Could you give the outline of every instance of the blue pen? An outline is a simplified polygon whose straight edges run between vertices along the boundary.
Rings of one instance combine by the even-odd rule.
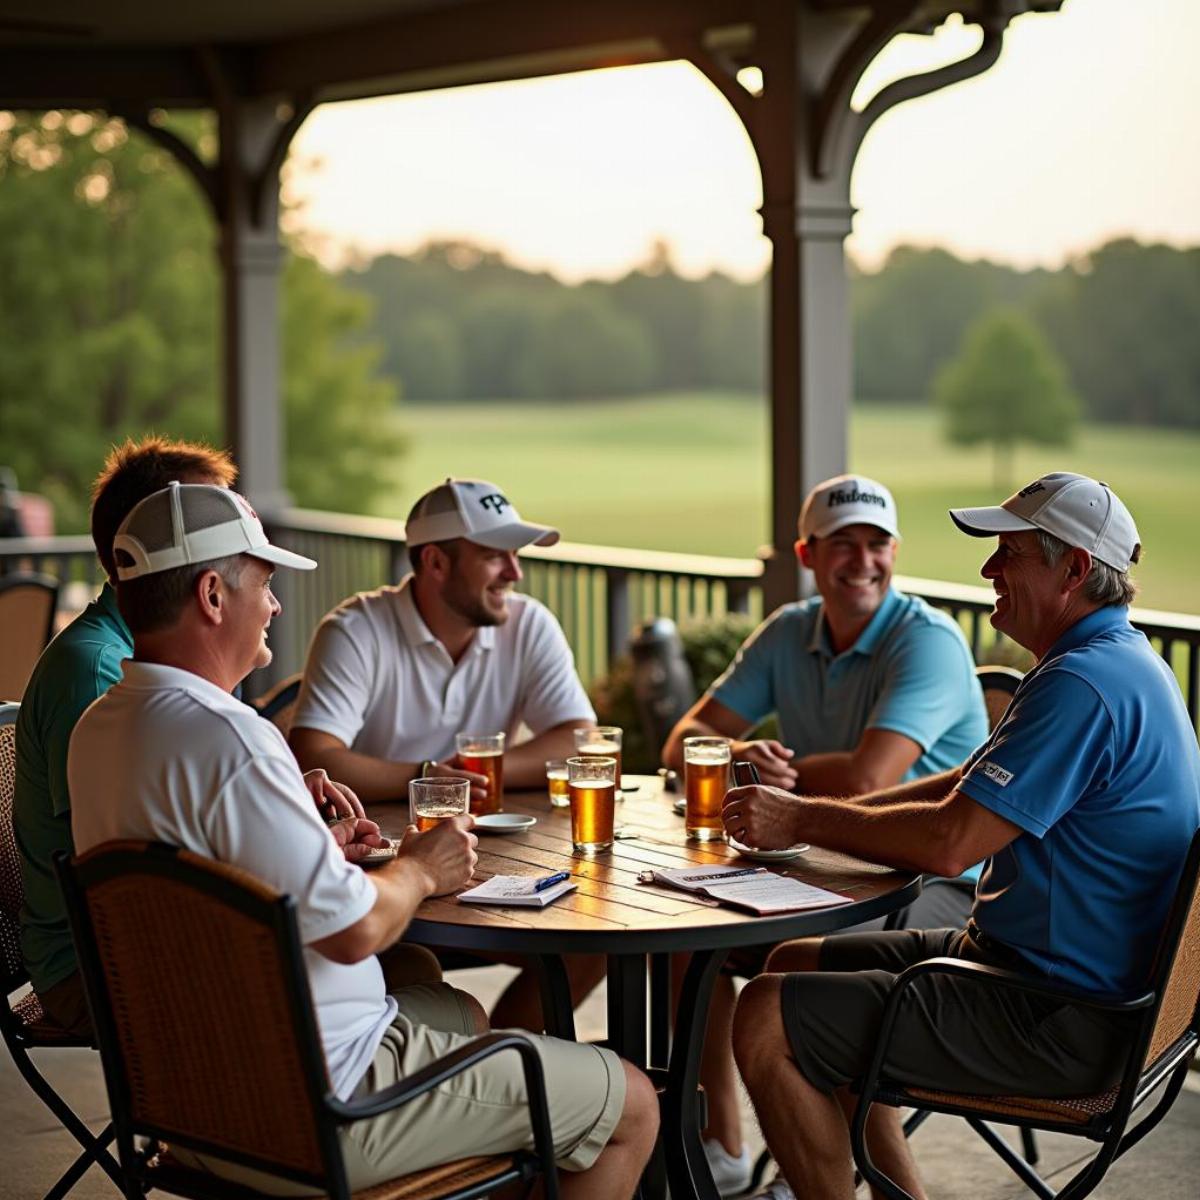
[[[554,885],[570,878],[570,872],[563,871],[539,880],[534,885],[533,892],[540,892]]]

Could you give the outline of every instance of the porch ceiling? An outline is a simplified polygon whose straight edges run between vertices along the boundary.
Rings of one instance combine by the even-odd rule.
[[[213,96],[212,52],[219,54],[223,76],[241,97],[304,97],[321,100],[362,97],[679,57],[677,37],[703,35],[709,46],[744,55],[752,52],[754,19],[762,0],[449,0],[207,0],[202,4],[167,4],[155,0],[0,0],[0,107],[209,106]],[[917,0],[908,23],[915,32],[931,29],[951,11],[982,12],[988,0]],[[900,0],[796,0],[803,6],[832,11],[843,10],[855,22],[873,8],[895,11],[907,6]],[[1058,9],[1062,0],[1001,0],[1010,11]]]

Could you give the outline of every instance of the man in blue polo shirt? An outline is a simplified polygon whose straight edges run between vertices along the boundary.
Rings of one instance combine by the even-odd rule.
[[[997,536],[1000,544],[981,570],[997,592],[992,624],[1037,657],[995,732],[963,765],[926,779],[853,799],[792,795],[770,787],[734,788],[725,799],[725,829],[738,840],[769,847],[807,840],[896,867],[948,875],[982,856],[986,861],[967,928],[863,933],[790,943],[772,955],[767,974],[749,983],[735,1013],[734,1053],[784,1176],[766,1195],[782,1200],[792,1194],[846,1200],[853,1196],[845,1089],[869,1064],[885,997],[897,973],[915,962],[945,954],[1001,965],[1104,995],[1124,995],[1144,987],[1192,834],[1200,825],[1200,750],[1176,680],[1127,615],[1135,588],[1127,573],[1142,551],[1129,511],[1106,485],[1078,474],[1054,473],[1037,480],[995,508],[953,510],[955,524],[974,537]],[[1122,1070],[1120,1019],[1064,1003],[1014,1004],[1001,989],[983,991],[965,980],[936,975],[922,981],[920,1000],[902,1012],[887,1072],[906,1085],[984,1094],[1031,1090],[1050,1096],[1084,1095],[1110,1087]],[[885,1173],[915,1196],[925,1195],[893,1109],[876,1109],[869,1132],[872,1155]]]
[[[719,734],[733,739],[733,756],[756,764],[762,782],[798,792],[846,796],[861,794],[944,771],[960,762],[988,736],[986,714],[970,651],[957,624],[946,614],[891,587],[899,533],[895,501],[885,485],[863,476],[845,475],[826,480],[809,492],[800,515],[796,555],[813,574],[817,596],[776,610],[746,642],[731,666],[678,723],[663,750],[666,763],[682,771],[683,741],[686,736]],[[733,985],[726,978],[714,991],[702,1080],[709,1099],[705,1146],[719,1188],[730,1195],[745,1189],[752,1164],[742,1141],[735,1071],[727,1035],[733,1007]],[[900,918],[905,927],[961,926],[970,912],[978,866],[955,879],[928,879],[922,895]],[[763,965],[769,946],[735,954],[729,966],[739,974],[755,974]],[[753,728],[772,713],[777,717],[781,739],[746,739]]]

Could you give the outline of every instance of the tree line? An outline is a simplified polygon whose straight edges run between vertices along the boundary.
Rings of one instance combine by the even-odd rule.
[[[465,243],[431,243],[410,257],[382,256],[340,278],[374,300],[374,319],[365,334],[384,345],[381,367],[412,399],[595,398],[653,391],[704,388],[758,391],[764,387],[766,308],[765,282],[742,283],[719,273],[691,281],[677,274],[661,246],[645,264],[612,282],[592,281],[574,286],[510,265],[499,255]],[[1002,310],[1038,330],[1090,419],[1121,423],[1200,428],[1200,248],[1178,249],[1120,238],[1056,270],[1023,271],[984,261],[965,261],[942,249],[897,248],[877,272],[851,271],[855,398],[876,403],[923,403],[933,395],[938,375],[965,349],[972,329]]]

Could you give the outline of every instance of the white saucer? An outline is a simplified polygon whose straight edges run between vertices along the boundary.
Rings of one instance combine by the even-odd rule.
[[[773,861],[786,861],[797,857],[805,852],[810,848],[808,844],[798,844],[791,847],[780,849],[757,849],[743,846],[735,841],[730,840],[728,844],[741,856],[752,860],[768,862]]]
[[[474,829],[480,833],[499,834],[518,832],[532,827],[538,820],[534,816],[511,813],[495,813],[476,817],[474,823]]]

